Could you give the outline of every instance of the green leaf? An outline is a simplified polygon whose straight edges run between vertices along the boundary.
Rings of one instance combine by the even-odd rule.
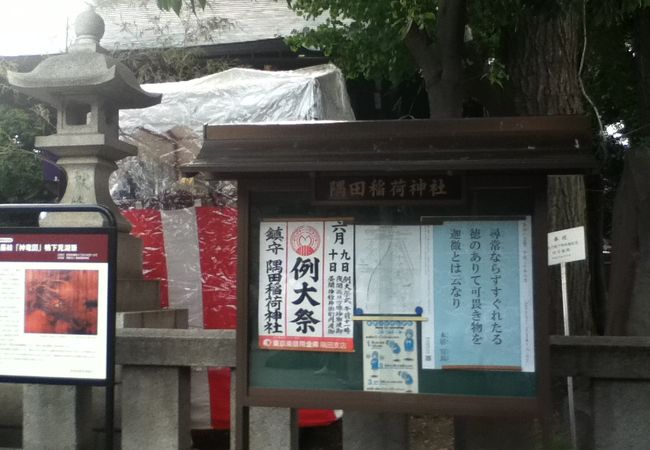
[[[182,6],[182,0],[171,0],[172,2],[172,8],[176,14],[176,15],[180,15],[180,13]],[[192,6],[192,10],[194,10],[194,1],[192,0],[191,2]]]

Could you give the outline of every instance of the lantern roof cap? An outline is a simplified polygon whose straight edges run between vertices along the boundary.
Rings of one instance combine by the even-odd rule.
[[[121,109],[142,108],[161,103],[161,94],[150,93],[143,90],[133,74],[125,65],[108,54],[99,44],[104,32],[104,20],[90,7],[76,18],[75,25],[76,39],[67,52],[46,59],[30,72],[23,73],[9,71],[7,75],[9,83],[22,92],[39,100],[58,106],[67,98],[83,96],[99,96],[110,100],[113,107]]]

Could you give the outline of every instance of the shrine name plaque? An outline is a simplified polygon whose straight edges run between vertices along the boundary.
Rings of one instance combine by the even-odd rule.
[[[315,200],[323,202],[384,202],[388,201],[411,202],[435,202],[454,201],[458,202],[463,200],[463,177],[458,175],[438,174],[410,174],[406,175],[352,176],[349,175],[341,176],[330,175],[326,176],[320,176],[315,179]]]

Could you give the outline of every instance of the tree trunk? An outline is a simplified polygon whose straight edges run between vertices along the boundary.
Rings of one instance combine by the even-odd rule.
[[[510,39],[509,60],[510,77],[515,93],[515,104],[520,115],[543,115],[582,114],[583,110],[578,79],[579,50],[581,41],[581,20],[576,10],[569,9],[550,15],[532,14],[528,10],[521,17],[516,31]],[[580,176],[549,176],[548,196],[549,200],[549,231],[553,231],[587,224],[584,177]],[[589,266],[586,261],[570,263],[567,268],[571,334],[592,334],[594,330],[594,320],[591,299],[591,280]],[[562,333],[562,306],[559,266],[550,269],[551,333]]]
[[[462,117],[462,60],[466,19],[466,0],[440,0],[437,15],[436,35],[434,43],[424,30],[413,24],[404,38],[404,43],[422,71],[422,76],[424,80],[427,93],[430,113],[430,118]]]
[[[647,305],[650,294],[650,285],[646,268],[650,266],[650,228],[648,228],[648,195],[647,170],[650,166],[649,150],[646,143],[650,135],[650,99],[650,8],[639,9],[635,22],[634,33],[634,45],[637,74],[637,88],[640,119],[634,134],[632,149],[626,153],[624,170],[617,188],[612,221],[612,255],[610,281],[607,309],[607,322],[606,333],[612,335],[648,335],[650,331],[647,322],[642,319],[648,316],[642,305]]]
[[[637,66],[638,80],[638,87],[639,111],[642,116],[642,124],[646,125],[650,123],[650,8],[648,7],[639,10],[634,29],[634,47],[636,55],[635,60]],[[644,137],[650,136],[650,129],[647,127],[639,130],[636,134],[636,138],[640,135]]]
[[[578,14],[571,10],[551,16],[527,14],[521,17],[516,31],[510,39],[509,56],[509,75],[515,89],[515,105],[520,115],[543,115],[582,114],[583,110],[578,77],[579,49],[581,42],[581,22]]]

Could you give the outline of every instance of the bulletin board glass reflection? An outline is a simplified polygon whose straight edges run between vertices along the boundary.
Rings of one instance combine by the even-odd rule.
[[[255,286],[249,290],[249,386],[263,388],[526,397],[536,397],[535,349],[532,262],[532,202],[513,203],[505,209],[497,191],[475,203],[443,206],[419,205],[399,206],[347,205],[314,207],[308,196],[292,194],[290,201],[278,193],[254,194],[251,215],[249,272]]]

